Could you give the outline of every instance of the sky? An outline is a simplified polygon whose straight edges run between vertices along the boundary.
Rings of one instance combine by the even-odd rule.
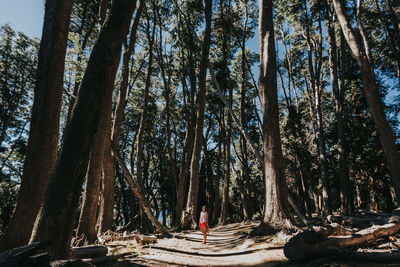
[[[21,31],[30,37],[36,37],[40,38],[42,30],[44,13],[44,0],[0,0],[0,25],[9,24],[13,29],[17,31]]]

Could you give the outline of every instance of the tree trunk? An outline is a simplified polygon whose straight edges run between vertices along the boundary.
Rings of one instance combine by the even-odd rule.
[[[400,0],[389,0],[389,4],[390,8],[391,9],[395,16],[395,23],[398,24],[393,26],[397,27],[397,31],[400,32]]]
[[[123,59],[122,66],[122,80],[119,89],[116,107],[114,112],[112,130],[108,132],[108,137],[106,141],[104,153],[103,166],[104,172],[102,184],[102,190],[99,213],[98,215],[97,228],[99,234],[111,228],[113,221],[114,195],[115,173],[115,163],[110,148],[111,144],[109,140],[110,138],[114,143],[118,145],[120,136],[121,126],[124,119],[124,112],[126,103],[129,75],[129,61],[133,53],[135,47],[137,30],[139,26],[139,21],[145,5],[145,1],[141,1],[136,12],[135,18],[130,31],[129,43],[124,42],[124,49],[122,59]]]
[[[320,173],[319,181],[322,192],[321,196],[322,198],[322,210],[325,215],[329,214],[330,212],[328,189],[328,179],[327,166],[325,142],[322,119],[321,103],[321,84],[320,80],[322,61],[322,32],[321,25],[319,25],[320,35],[320,39],[318,42],[319,47],[316,46],[311,39],[310,28],[310,24],[308,14],[306,1],[304,1],[305,19],[305,31],[307,43],[308,61],[308,68],[310,76],[311,88],[314,95],[314,102],[309,104],[314,106],[313,110],[315,115],[315,121],[313,125],[315,126],[315,134],[317,143]],[[312,99],[311,94],[309,99]]]
[[[171,106],[170,101],[171,87],[170,89],[171,73],[170,68],[166,69],[164,60],[163,49],[162,23],[160,14],[158,14],[159,18],[159,46],[157,50],[158,52],[158,56],[164,88],[165,108],[166,123],[165,126],[166,135],[169,166],[172,178],[173,186],[172,201],[176,206],[176,199],[178,187],[178,180],[177,167],[174,150],[171,144],[172,135],[171,132]],[[171,215],[175,218],[176,216],[175,214]],[[168,72],[168,79],[167,76],[167,70]]]
[[[340,192],[340,197],[341,211],[348,214],[353,212],[353,207],[351,189],[346,155],[345,142],[345,128],[343,114],[344,85],[344,81],[340,81],[342,86],[339,87],[338,74],[337,49],[336,43],[335,24],[334,13],[331,5],[331,1],[328,1],[327,12],[328,10],[328,19],[327,23],[328,31],[329,57],[329,66],[333,92],[335,100],[335,109],[337,121],[338,149],[338,169],[337,173],[339,176],[340,186],[339,184]]]
[[[144,173],[143,175],[144,170],[142,169],[143,159],[143,152],[144,146],[143,141],[144,131],[146,126],[148,107],[149,90],[151,85],[151,81],[153,58],[153,49],[155,34],[155,29],[156,25],[155,20],[153,24],[152,29],[150,29],[150,19],[146,13],[147,19],[147,27],[146,31],[149,44],[149,60],[147,73],[144,91],[144,96],[142,112],[138,131],[137,135],[136,144],[137,147],[136,152],[136,168],[137,182],[139,187],[142,192],[146,192],[144,185],[143,179]],[[151,228],[147,219],[144,215],[145,209],[144,211],[142,207],[141,212],[141,227],[142,231],[146,232],[150,232]]]
[[[341,26],[344,35],[356,59],[362,74],[363,90],[372,118],[376,125],[382,146],[389,168],[394,189],[396,193],[396,197],[400,198],[400,155],[395,142],[395,138],[392,130],[386,118],[384,108],[384,104],[379,94],[374,73],[372,60],[370,56],[367,56],[371,53],[367,50],[369,46],[365,37],[364,40],[365,51],[362,47],[360,38],[355,33],[345,12],[343,2],[339,0],[333,0],[335,10]]]
[[[243,210],[243,221],[247,221],[252,218],[249,208],[249,199],[250,191],[249,193],[250,185],[250,173],[248,163],[248,152],[247,148],[246,141],[243,135],[240,135],[240,145],[242,157],[242,164],[241,177],[244,191],[240,193],[243,194],[242,206]],[[246,96],[246,79],[247,75],[246,68],[246,51],[245,49],[246,45],[246,41],[243,37],[242,44],[242,57],[241,68],[242,72],[241,75],[242,77],[240,89],[240,122],[242,126],[245,130],[247,126],[247,117],[245,112]],[[244,31],[248,30],[247,29],[247,10],[246,8],[245,19],[245,26]]]
[[[291,227],[286,179],[284,171],[279,125],[279,115],[277,91],[276,68],[276,57],[273,18],[273,4],[271,0],[260,0],[259,4],[260,8],[259,15],[260,52],[260,68],[259,91],[260,98],[263,114],[263,139],[264,161],[265,196],[264,209],[264,216],[260,228],[267,226],[274,229],[280,229],[284,227]]]
[[[145,196],[143,191],[141,191],[139,184],[136,182],[132,176],[116,150],[115,147],[112,147],[113,152],[115,157],[123,171],[124,175],[127,180],[131,190],[132,190],[138,199],[141,206],[144,210],[149,219],[164,236],[167,237],[171,236],[171,235],[168,231],[163,225],[159,223],[157,219],[153,214],[151,208],[147,199]]]
[[[233,94],[233,90],[230,84],[230,75],[228,65],[229,64],[228,59],[230,51],[230,39],[231,29],[230,25],[231,21],[229,20],[230,14],[225,14],[225,0],[220,0],[221,12],[221,18],[225,25],[223,32],[222,52],[223,60],[223,78],[222,82],[224,91],[227,91],[228,97],[228,109],[232,109]],[[223,195],[221,209],[221,214],[219,224],[223,225],[227,224],[229,197],[229,188],[231,172],[231,146],[232,124],[232,116],[228,111],[226,130],[225,143],[225,163],[224,178]],[[228,13],[230,8],[230,1],[227,5]]]
[[[27,244],[29,240],[36,217],[43,202],[47,186],[56,163],[59,134],[59,124],[63,85],[64,68],[70,16],[74,0],[64,0],[52,1],[48,0],[45,4],[45,12],[43,30],[38,59],[37,82],[34,91],[34,100],[31,117],[28,145],[24,166],[22,180],[14,213],[6,230],[0,241],[0,251]]]
[[[214,181],[213,188],[214,186],[214,207],[211,218],[211,224],[213,225],[217,224],[218,220],[220,197],[220,189],[221,169],[222,147],[221,149],[223,132],[222,125],[222,118],[219,118],[219,124],[218,122],[219,128],[218,138],[217,151],[217,152],[216,175]]]
[[[112,10],[111,14],[107,19],[91,54],[85,74],[82,81],[77,100],[70,122],[65,131],[64,141],[62,151],[46,193],[45,201],[34,227],[31,242],[43,240],[52,240],[53,243],[49,252],[52,259],[65,258],[67,254],[76,216],[76,211],[81,193],[83,180],[85,176],[90,152],[99,123],[101,111],[111,99],[114,81],[119,63],[122,43],[127,34],[133,11],[135,6],[131,0],[113,0]]]
[[[203,43],[199,71],[199,88],[197,98],[197,104],[198,108],[196,112],[196,119],[195,136],[193,152],[190,168],[190,183],[186,208],[185,214],[181,219],[180,227],[184,229],[190,227],[195,228],[197,225],[197,202],[199,182],[199,164],[202,144],[203,134],[204,115],[206,100],[206,78],[208,62],[208,58],[211,39],[211,28],[212,6],[212,0],[204,0],[205,6],[204,11],[206,28]]]
[[[176,224],[180,224],[183,212],[185,196],[187,184],[187,179],[189,172],[190,165],[193,153],[194,137],[195,133],[196,117],[196,111],[194,101],[194,97],[196,90],[196,81],[195,68],[193,60],[193,56],[191,52],[189,52],[189,60],[188,65],[189,70],[188,72],[190,84],[190,93],[188,97],[187,105],[190,111],[187,120],[186,129],[183,152],[180,174],[179,175],[177,195],[176,214]],[[183,75],[182,82],[182,86],[185,93],[186,87],[187,89],[185,78]]]

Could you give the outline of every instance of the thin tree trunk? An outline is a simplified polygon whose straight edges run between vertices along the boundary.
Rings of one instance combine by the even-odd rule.
[[[156,23],[154,20],[152,28],[150,31],[150,19],[146,13],[147,17],[147,36],[149,43],[149,60],[147,73],[144,91],[144,96],[142,112],[138,132],[136,142],[137,149],[136,150],[136,170],[137,180],[139,187],[142,192],[146,192],[143,180],[143,171],[142,167],[143,161],[143,153],[144,147],[143,140],[144,132],[146,125],[148,106],[149,91],[151,84],[151,80],[153,60],[153,50],[155,34]],[[142,231],[147,232],[151,230],[148,226],[148,222],[144,216],[144,212],[142,208],[141,218],[142,220]]]
[[[70,17],[74,0],[48,0],[45,4],[45,15],[38,59],[37,82],[34,91],[34,100],[31,117],[28,145],[24,166],[21,186],[18,195],[16,207],[10,222],[0,241],[0,251],[24,245],[28,243],[36,217],[43,202],[47,186],[56,163],[59,134],[59,124],[63,85],[64,67]]]
[[[205,6],[204,11],[206,28],[203,43],[199,71],[199,88],[197,98],[197,104],[198,108],[196,114],[196,122],[194,146],[190,169],[190,183],[185,215],[182,217],[180,226],[184,229],[190,227],[194,228],[197,227],[197,203],[199,180],[199,164],[202,144],[203,132],[204,116],[206,100],[206,78],[208,62],[208,58],[211,39],[211,28],[212,6],[212,0],[204,0]]]
[[[273,18],[273,5],[272,0],[260,0],[259,5],[259,23],[260,45],[260,69],[259,90],[260,100],[263,112],[263,139],[264,161],[265,194],[264,215],[260,228],[269,227],[276,229],[291,227],[288,198],[286,179],[284,171],[279,125],[279,115],[277,91],[276,68],[276,57]]]
[[[114,155],[114,156],[121,167],[125,177],[129,184],[130,188],[134,193],[138,199],[141,206],[144,210],[149,219],[162,234],[166,237],[172,236],[171,235],[168,231],[163,225],[159,223],[157,219],[153,214],[151,208],[147,199],[144,194],[144,192],[140,189],[140,185],[136,182],[132,176],[116,150],[114,146],[112,148]]]
[[[322,60],[322,41],[319,41],[319,49],[312,42],[310,34],[310,24],[308,14],[306,1],[303,1],[304,5],[306,28],[305,26],[305,31],[307,43],[308,61],[308,68],[310,76],[311,87],[314,94],[314,108],[313,108],[315,115],[315,132],[318,149],[319,164],[320,170],[320,175],[319,182],[321,186],[322,194],[322,210],[325,215],[330,214],[330,210],[328,192],[328,181],[327,166],[325,144],[322,119],[320,88],[320,79]],[[322,34],[319,35],[322,39]],[[320,31],[322,30],[320,25]],[[313,52],[314,54],[314,60],[313,58]],[[315,60],[315,68],[314,66],[314,62]]]
[[[66,258],[73,229],[83,181],[86,174],[90,151],[94,141],[94,136],[98,127],[101,111],[111,99],[113,85],[118,67],[121,51],[122,42],[126,37],[134,8],[134,3],[129,0],[113,0],[112,11],[100,33],[99,37],[93,49],[81,86],[71,120],[65,131],[64,142],[60,157],[47,190],[45,200],[35,225],[30,242],[49,240],[53,242],[49,250],[50,257],[53,259]]]
[[[174,188],[174,192],[172,196],[173,203],[176,204],[176,199],[178,187],[178,182],[177,165],[175,159],[174,150],[171,144],[171,128],[170,123],[171,119],[170,102],[170,97],[171,91],[170,84],[171,74],[170,72],[167,80],[167,75],[165,67],[163,51],[162,21],[161,20],[160,14],[158,14],[159,18],[159,46],[157,50],[158,52],[158,56],[164,88],[165,107],[166,119],[166,124],[165,126],[167,142],[167,147],[169,164]],[[172,216],[176,217],[174,213]]]
[[[328,31],[329,57],[329,66],[333,92],[335,100],[335,107],[337,122],[338,148],[338,169],[337,173],[339,176],[340,186],[339,184],[340,192],[341,211],[349,214],[353,212],[353,207],[349,177],[345,146],[345,128],[343,116],[343,96],[344,92],[340,90],[345,88],[339,87],[338,74],[338,70],[337,53],[334,15],[331,4],[331,1],[328,1],[327,12],[328,10],[328,19],[327,23]]]
[[[380,97],[376,82],[375,75],[373,68],[373,64],[369,56],[370,52],[363,49],[362,47],[360,38],[356,35],[345,12],[343,2],[339,0],[333,0],[335,10],[341,26],[344,35],[356,59],[362,74],[363,90],[372,118],[376,125],[384,153],[387,161],[391,176],[392,182],[398,199],[400,196],[400,155],[395,142],[395,138],[392,130],[386,118],[383,101]],[[368,43],[365,43],[368,40],[364,39],[364,47],[368,47]]]
[[[214,181],[213,188],[214,186],[214,207],[211,220],[211,224],[213,225],[217,224],[218,220],[220,197],[219,198],[220,193],[220,189],[221,169],[222,147],[221,149],[223,132],[222,125],[222,116],[219,116],[219,124],[218,122],[219,128],[218,141],[217,148],[217,152],[216,175]]]

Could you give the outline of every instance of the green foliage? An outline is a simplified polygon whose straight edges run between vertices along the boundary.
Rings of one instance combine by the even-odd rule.
[[[4,229],[11,217],[16,200],[18,184],[22,175],[23,163],[26,151],[30,113],[33,97],[34,86],[36,75],[36,70],[38,47],[38,40],[30,38],[20,32],[16,32],[7,24],[0,27],[0,204],[0,232]]]

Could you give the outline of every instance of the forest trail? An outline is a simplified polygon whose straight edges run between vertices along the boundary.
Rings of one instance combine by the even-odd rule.
[[[283,246],[288,236],[281,235],[251,237],[247,234],[259,224],[255,223],[247,224],[236,223],[223,226],[219,226],[211,229],[207,240],[207,244],[202,244],[202,235],[199,230],[183,231],[179,233],[174,233],[173,238],[167,238],[158,240],[158,242],[146,248],[139,250],[137,256],[131,258],[127,256],[124,260],[125,264],[128,261],[139,265],[152,266],[236,266],[296,266],[288,263],[289,261],[284,255],[283,250]],[[124,264],[120,266],[129,266]]]

